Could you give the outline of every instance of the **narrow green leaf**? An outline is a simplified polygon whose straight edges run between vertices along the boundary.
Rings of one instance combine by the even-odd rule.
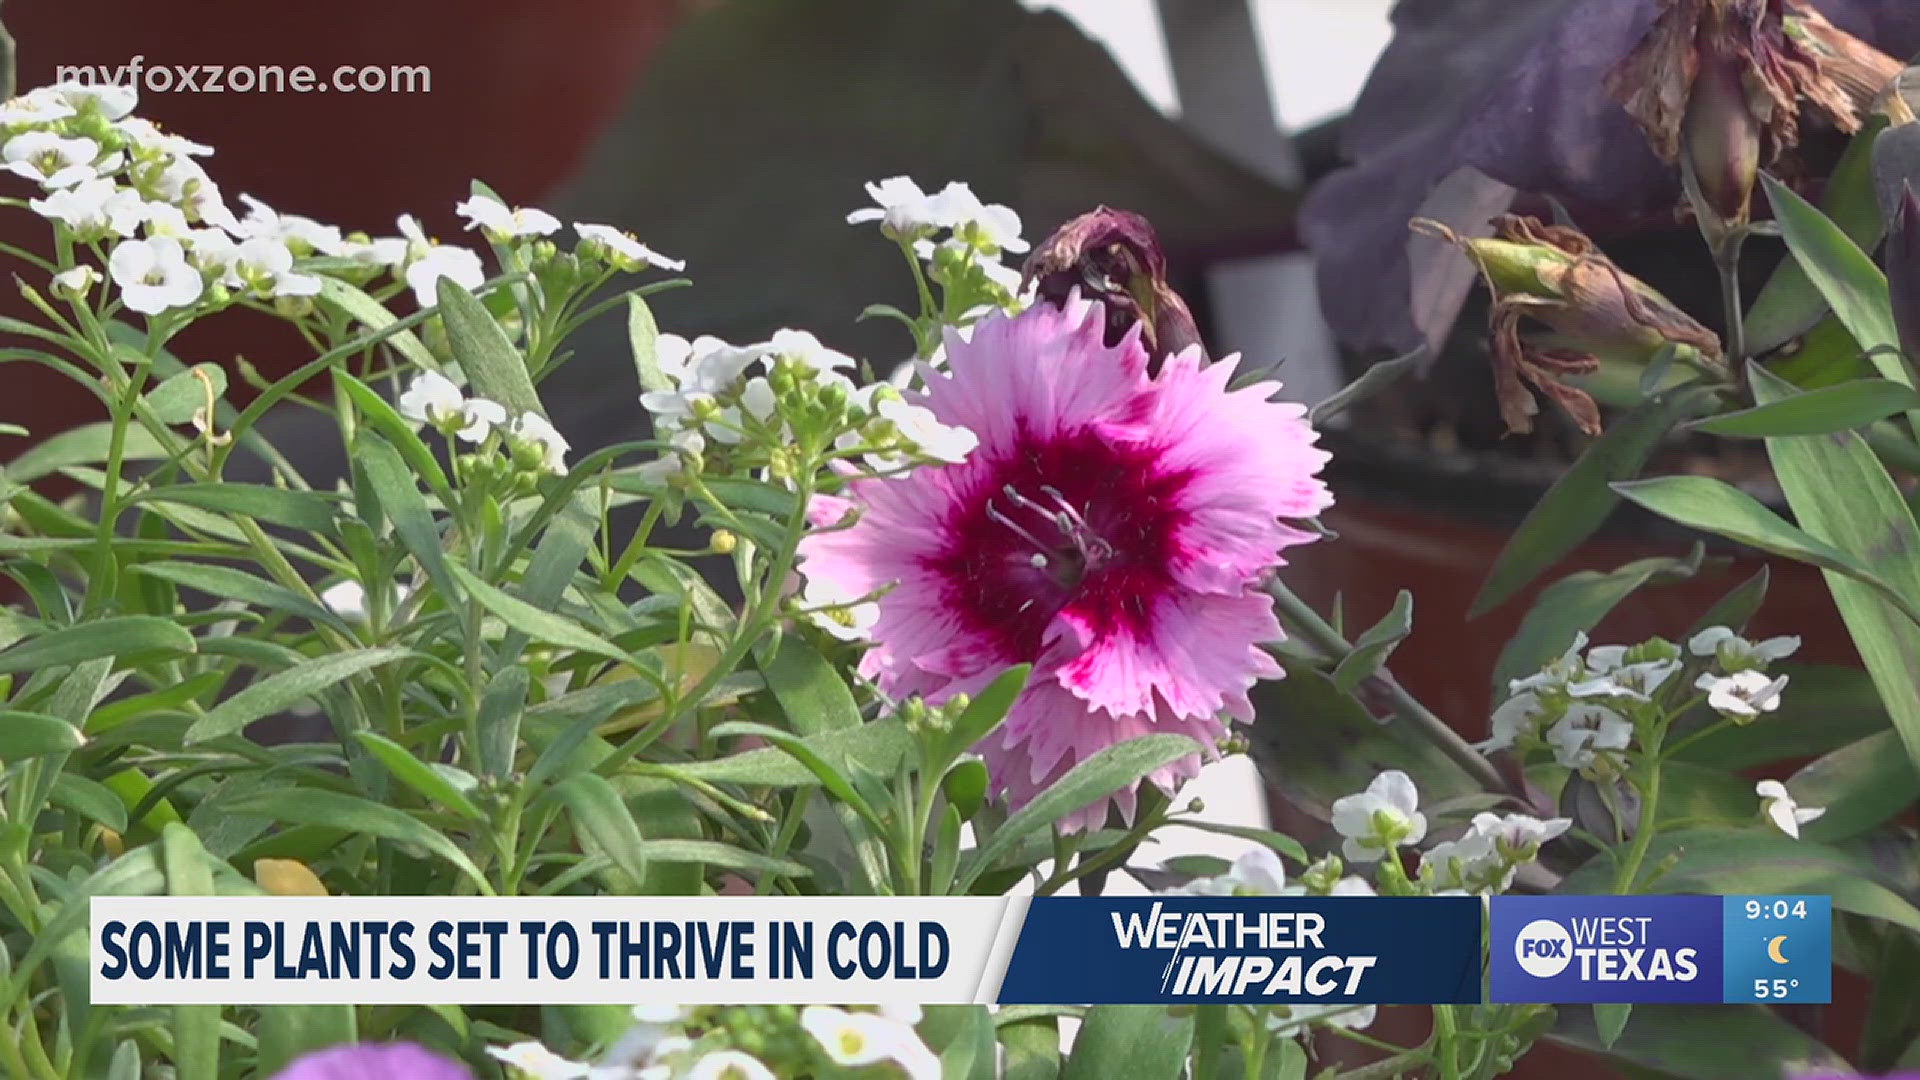
[[[1002,724],[1025,689],[1031,672],[1031,665],[1017,665],[1000,674],[972,699],[947,733],[937,765],[941,767],[987,739]]]
[[[468,797],[445,776],[417,758],[406,748],[380,735],[367,731],[358,731],[353,735],[397,779],[429,800],[475,822],[485,822],[486,816]]]
[[[0,763],[11,763],[42,755],[72,751],[84,744],[84,737],[78,728],[64,720],[38,713],[7,710],[0,710]]]
[[[1270,830],[1190,818],[1178,818],[1169,824],[1188,827],[1215,834],[1230,836],[1255,842],[1303,865],[1312,861],[1303,845],[1293,837]]]
[[[420,437],[414,424],[408,421],[380,394],[345,371],[337,369],[332,373],[335,380],[359,410],[366,423],[389,442],[419,477],[423,478],[444,503],[451,505],[453,499],[449,482],[438,460]]]
[[[519,743],[520,725],[532,679],[524,667],[512,666],[495,673],[482,696],[477,718],[479,744],[478,751],[483,770],[495,778],[503,779],[512,774]]]
[[[194,638],[172,620],[152,616],[123,616],[94,621],[30,637],[0,653],[0,675],[59,667],[94,659],[114,657],[122,667],[196,651]]]
[[[5,466],[7,476],[13,483],[28,484],[69,466],[100,463],[108,459],[113,425],[104,421],[79,426],[49,437],[21,453]],[[170,453],[145,427],[129,426],[124,433],[123,461],[164,460]]]
[[[161,486],[142,493],[134,499],[135,503],[166,502],[211,511],[248,517],[264,523],[324,535],[333,535],[335,510],[333,501],[318,493],[247,484],[210,482]]]
[[[320,656],[269,676],[241,690],[209,711],[189,728],[184,738],[192,743],[239,733],[247,725],[309,699],[347,678],[381,665],[413,655],[411,650],[399,647],[378,647]]]
[[[624,663],[631,661],[630,654],[560,615],[545,611],[510,595],[484,581],[463,566],[449,564],[451,571],[474,599],[509,626],[536,640]]]
[[[1763,565],[1755,574],[1717,601],[1690,627],[1685,636],[1689,640],[1700,631],[1715,626],[1726,626],[1738,633],[1742,632],[1747,624],[1759,610],[1766,597],[1770,583],[1770,568]]]
[[[384,306],[356,287],[336,277],[321,275],[322,287],[319,298],[322,303],[333,305],[356,320],[371,333],[387,331],[398,319]],[[410,363],[427,371],[441,372],[440,362],[410,329],[401,329],[388,335],[385,340]]]
[[[54,782],[51,793],[52,802],[116,833],[127,832],[127,806],[111,789],[96,781],[72,772],[61,772]],[[4,714],[0,714],[0,724],[8,723]],[[0,760],[9,757],[4,752],[0,752]]]
[[[598,508],[590,505],[590,495],[577,493],[550,520],[528,563],[519,586],[520,599],[543,611],[550,611],[558,604],[594,541],[600,524]],[[503,641],[500,652],[503,664],[518,661],[530,636],[515,627]]]
[[[1916,620],[1920,620],[1920,609],[1907,602],[1891,585],[1845,551],[1790,524],[1745,492],[1707,476],[1675,476],[1615,485],[1615,490],[1635,503],[1686,526],[1721,535],[1763,551],[1806,562],[1863,583],[1901,608]]]
[[[644,839],[640,844],[641,855],[648,863],[678,863],[711,866],[751,875],[766,874],[797,878],[808,876],[812,872],[804,865],[794,861],[749,851],[721,842],[694,838]]]
[[[301,1005],[297,1006],[264,1006],[260,1008],[257,1030],[257,1076],[274,1077],[296,1058],[313,1051],[358,1042],[355,1011],[352,1006]]]
[[[857,703],[839,671],[799,634],[784,634],[774,649],[762,648],[759,666],[768,688],[780,705],[793,732],[804,736],[826,731],[859,727],[862,721]]]
[[[1751,437],[1819,435],[1863,427],[1890,416],[1920,407],[1920,393],[1902,384],[1884,379],[1861,379],[1795,394],[1770,403],[1717,416],[1692,425],[1699,431],[1722,436]]]
[[[483,894],[494,895],[492,887],[466,853],[450,837],[401,810],[353,795],[308,787],[291,799],[282,788],[260,788],[238,794],[221,804],[226,814],[262,817],[289,824],[317,826],[350,834],[361,833],[416,846],[435,854],[463,873]]]
[[[204,373],[212,385],[216,402],[224,394],[228,384],[226,371],[222,366],[212,363],[201,363],[169,377],[147,392],[144,402],[160,422],[169,425],[187,424],[206,404],[206,386],[194,374],[195,370]]]
[[[582,839],[597,848],[636,885],[646,880],[647,858],[642,833],[616,789],[604,778],[589,772],[568,777],[550,789],[550,795],[566,807]]]
[[[1361,635],[1347,656],[1340,661],[1331,676],[1336,686],[1345,691],[1352,691],[1378,671],[1398,645],[1411,634],[1413,622],[1413,596],[1409,590],[1401,590],[1388,614]]]
[[[355,442],[355,465],[364,477],[403,544],[430,577],[445,603],[453,605],[458,597],[442,546],[442,539],[431,512],[402,456],[392,445],[376,435],[362,430]]]
[[[1027,836],[1126,787],[1131,786],[1165,765],[1199,753],[1199,745],[1183,735],[1157,734],[1132,739],[1106,747],[1080,762],[1011,816],[981,844],[962,876],[962,886],[971,885],[981,872],[992,866],[999,856]]]
[[[1597,1034],[1602,1046],[1611,1049],[1630,1019],[1632,1008],[1632,1004],[1599,1004],[1594,1006],[1594,1017]]]
[[[1423,343],[1410,352],[1395,358],[1374,363],[1352,381],[1311,408],[1309,414],[1310,422],[1316,426],[1380,392],[1423,362],[1430,353],[1429,347]]]
[[[1877,247],[1886,230],[1875,188],[1874,147],[1886,125],[1882,116],[1869,116],[1824,184],[1821,209],[1841,232],[1866,252]],[[1766,354],[1807,332],[1829,311],[1826,301],[1796,258],[1783,259],[1746,315],[1745,326],[1751,355]]]
[[[995,1032],[990,1013],[984,1005],[944,1005],[923,1009],[923,1019],[917,1030],[929,1048],[939,1054],[942,1080],[995,1080]]]
[[[511,418],[529,412],[546,416],[523,358],[493,316],[474,295],[446,276],[437,282],[438,304],[454,354],[477,395],[503,405]]]
[[[1794,1062],[1811,1073],[1850,1070],[1840,1056],[1775,1012],[1761,1007],[1663,1005],[1641,1010],[1611,1048],[1611,1058],[1638,1076],[1672,1078],[1676,1080],[1749,1080],[1782,1075],[1781,1062]],[[1596,1055],[1608,1051],[1596,1029],[1593,1009],[1562,1008],[1549,1039]]]
[[[330,611],[285,587],[233,567],[173,561],[136,564],[133,571],[219,598],[235,600],[270,611],[295,615],[312,621],[344,628],[342,621]]]
[[[1886,276],[1866,252],[1829,219],[1793,191],[1767,174],[1761,178],[1791,254],[1883,377],[1910,387],[1915,383],[1901,356],[1898,332],[1892,317]]]
[[[709,733],[714,737],[752,736],[763,739],[804,766],[838,801],[852,808],[870,823],[880,828],[881,819],[873,807],[853,786],[843,760],[839,763],[832,762],[812,743],[791,733],[765,725],[742,721],[720,724]]]
[[[1804,837],[1829,843],[1854,837],[1896,816],[1920,799],[1920,774],[1906,753],[1897,730],[1885,730],[1830,752],[1801,768],[1786,783],[1800,805],[1824,808],[1823,815],[1802,827]]]
[[[864,768],[878,775],[893,775],[916,742],[896,718],[872,721],[857,728],[824,733],[801,740],[816,757],[837,761],[857,761]],[[820,785],[821,779],[814,771],[783,749],[771,745],[708,761],[689,762],[676,767],[681,774],[716,783],[732,783],[752,787],[802,787]]]
[[[1088,1010],[1074,1047],[1061,1074],[1061,1080],[1177,1080],[1182,1076],[1193,1040],[1194,1020],[1191,1014],[1177,1017],[1164,1007],[1102,1005]]]
[[[174,1042],[172,1061],[181,1076],[217,1076],[220,1071],[220,1007],[216,1005],[174,1005],[172,1009]],[[193,831],[183,824],[171,823],[162,828],[162,843],[168,894],[175,896],[211,896],[216,895],[210,858]]]
[[[1656,446],[1680,419],[1689,414],[1702,398],[1701,390],[1680,388],[1649,400],[1615,421],[1582,455],[1533,508],[1503,548],[1471,608],[1469,617],[1476,617],[1499,606],[1593,534],[1612,512],[1618,500],[1610,485],[1637,477]]]
[[[660,367],[658,357],[658,328],[649,307],[641,296],[632,293],[628,295],[628,335],[632,358],[642,390],[646,392],[671,392],[677,387],[667,378]]]
[[[1609,572],[1581,571],[1564,578],[1543,590],[1502,652],[1493,674],[1494,700],[1505,699],[1511,680],[1528,676],[1564,653],[1578,633],[1590,631],[1618,604],[1657,575],[1667,573],[1690,576],[1693,569],[1689,560],[1659,557],[1636,561]]]

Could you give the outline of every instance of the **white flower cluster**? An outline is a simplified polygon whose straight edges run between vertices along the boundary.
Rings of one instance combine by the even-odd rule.
[[[1751,643],[1726,627],[1711,627],[1695,635],[1688,643],[1689,652],[1698,657],[1711,657],[1715,671],[1703,672],[1695,682],[1696,688],[1708,691],[1708,705],[1736,723],[1752,721],[1762,713],[1777,709],[1788,679],[1785,675],[1770,679],[1764,671],[1769,664],[1792,655],[1800,645],[1800,638],[1784,636]]]
[[[132,113],[139,98],[132,86],[67,83],[37,89],[0,105],[0,167],[42,188],[28,206],[83,246],[106,249],[105,269],[127,309],[150,316],[196,306],[220,289],[296,302],[319,294],[323,277],[294,269],[297,260],[317,256],[345,259],[363,269],[389,269],[408,285],[421,308],[436,303],[436,281],[445,276],[472,290],[485,280],[484,264],[474,250],[433,242],[411,215],[397,220],[401,236],[392,238],[343,237],[339,228],[280,211],[244,194],[245,217],[237,216],[197,158],[212,154],[212,148],[166,132]],[[603,225],[575,224],[581,242],[575,251],[627,272],[650,266],[681,269],[684,265],[651,251],[627,234]],[[459,214],[497,240],[547,235],[560,225],[539,209],[510,210],[489,197],[475,196],[458,205]],[[76,301],[103,277],[91,267],[77,265],[56,275],[55,293]]]
[[[1630,715],[1636,706],[1647,704],[1683,667],[1676,649],[1658,640],[1630,650],[1623,646],[1600,646],[1589,649],[1587,636],[1581,632],[1564,654],[1533,675],[1509,682],[1510,697],[1493,713],[1491,736],[1478,747],[1484,752],[1508,748],[1523,736],[1542,740],[1552,748],[1557,763],[1569,769],[1585,769],[1628,748],[1635,730]]]
[[[498,430],[516,461],[557,476],[566,473],[565,457],[570,444],[542,415],[528,411],[509,422],[506,408],[497,402],[477,397],[467,398],[452,381],[437,373],[425,372],[415,378],[398,400],[398,412],[408,420],[433,427],[445,436],[477,444],[484,443]]]
[[[765,1062],[739,1049],[712,1046],[679,1030],[688,1017],[684,1009],[637,1005],[632,1012],[637,1026],[596,1064],[568,1059],[533,1041],[488,1049],[489,1054],[510,1068],[510,1074],[530,1080],[779,1080]],[[909,1080],[941,1080],[940,1061],[913,1028],[921,1020],[921,1009],[912,1005],[879,1006],[876,1011],[860,1011],[811,1005],[800,1012],[799,1023],[833,1064],[855,1069],[892,1063]]]
[[[1541,819],[1513,812],[1505,815],[1483,812],[1474,816],[1467,831],[1460,838],[1435,844],[1423,853],[1419,871],[1420,880],[1438,890],[1456,890],[1483,895],[1504,892],[1511,884],[1520,866],[1536,859],[1540,846],[1564,833],[1571,825],[1571,818]]]
[[[884,233],[910,244],[916,257],[933,266],[937,280],[952,280],[970,270],[1012,297],[1020,293],[1021,271],[1001,264],[1000,255],[1025,253],[1030,245],[1021,238],[1021,222],[1016,212],[1004,205],[983,203],[965,182],[951,182],[935,193],[926,193],[910,177],[898,176],[866,184],[866,191],[876,205],[854,211],[847,216],[848,224],[880,223]]]
[[[657,366],[672,388],[643,392],[640,403],[654,416],[656,433],[685,455],[698,455],[706,449],[708,440],[733,446],[751,439],[775,446],[791,440],[791,429],[785,413],[809,400],[832,400],[855,406],[857,426],[839,439],[843,449],[879,442],[885,447],[868,459],[876,471],[894,470],[916,457],[958,463],[978,444],[972,432],[940,424],[929,410],[908,403],[887,383],[859,386],[844,372],[855,367],[855,359],[826,346],[809,332],[783,328],[764,342],[741,346],[707,335],[690,340],[674,334],[660,334],[656,346]],[[671,462],[662,471],[678,468]]]

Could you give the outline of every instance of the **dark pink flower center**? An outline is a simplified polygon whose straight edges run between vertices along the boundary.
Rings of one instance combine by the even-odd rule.
[[[1030,662],[1040,657],[1045,629],[1065,609],[1096,635],[1146,632],[1158,597],[1174,588],[1169,566],[1179,549],[1178,533],[1188,518],[1177,497],[1190,477],[1160,468],[1153,448],[1111,442],[1090,429],[1041,439],[1023,430],[1011,451],[988,463],[983,483],[958,506],[949,521],[949,543],[929,564],[943,578],[946,604],[966,622],[970,630],[991,640],[1002,663]]]

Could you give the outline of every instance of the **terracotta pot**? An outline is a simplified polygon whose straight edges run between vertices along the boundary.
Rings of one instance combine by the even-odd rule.
[[[51,83],[60,65],[105,65],[116,71],[139,55],[148,71],[180,65],[312,67],[325,84],[340,65],[424,66],[430,74],[426,92],[187,92],[142,90],[141,115],[218,149],[207,166],[234,206],[243,192],[279,208],[352,229],[391,236],[398,214],[412,211],[438,236],[461,231],[451,208],[479,177],[510,201],[536,203],[568,175],[620,106],[640,69],[677,20],[679,0],[583,0],[539,5],[503,0],[341,0],[293,22],[242,9],[196,10],[138,0],[101,0],[87,4],[8,4],[4,22],[18,43],[22,89]],[[24,423],[39,437],[99,416],[98,403],[85,391],[46,369],[18,363],[5,369],[10,392],[0,403],[0,420]],[[281,323],[234,313],[192,329],[179,341],[180,352],[205,360],[244,355],[266,373],[284,371],[303,357],[301,342]],[[0,220],[0,241],[44,248],[45,227],[29,213],[10,213]],[[23,300],[1,289],[0,313],[31,318]]]
[[[1350,627],[1369,625],[1389,610],[1399,590],[1410,589],[1416,598],[1414,633],[1395,651],[1390,668],[1407,689],[1469,740],[1486,738],[1492,705],[1490,677],[1500,654],[1543,587],[1577,570],[1609,570],[1647,556],[1684,555],[1693,537],[1624,510],[1605,530],[1506,604],[1474,620],[1465,615],[1510,534],[1541,490],[1505,489],[1478,476],[1409,468],[1341,467],[1338,445],[1331,475],[1338,502],[1323,520],[1340,538],[1298,549],[1286,574],[1296,591],[1323,612],[1339,596]],[[1596,643],[1625,643],[1680,634],[1723,594],[1766,565],[1772,574],[1765,604],[1748,628],[1751,635],[1797,634],[1805,642],[1795,662],[1844,665],[1859,664],[1820,572],[1802,564],[1740,554],[1728,570],[1679,585],[1647,587],[1631,595],[1595,629]],[[1861,979],[1836,969],[1834,1005],[1818,1011],[1817,1034],[1842,1051],[1857,1044],[1866,1012],[1866,986]],[[1599,1059],[1543,1041],[1509,1074],[1526,1080],[1596,1080],[1623,1075]],[[1403,1045],[1417,1044],[1428,1035],[1428,1009],[1384,1009],[1371,1033]],[[1276,828],[1311,835],[1324,827],[1277,797],[1269,801]],[[1333,1061],[1367,1061],[1365,1049],[1338,1038],[1322,1038],[1320,1049]]]

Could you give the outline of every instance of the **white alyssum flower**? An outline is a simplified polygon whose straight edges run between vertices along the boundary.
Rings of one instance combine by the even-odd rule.
[[[0,127],[19,127],[38,124],[51,124],[75,116],[77,111],[54,86],[37,88],[24,95],[13,98],[0,105]]]
[[[117,168],[122,156],[117,152],[100,159],[100,146],[95,140],[83,137],[65,137],[49,131],[30,131],[11,137],[0,149],[0,157],[7,170],[50,189],[68,187]]]
[[[339,256],[350,260],[363,266],[377,268],[402,266],[408,260],[409,240],[402,238],[377,238],[347,237],[343,241]]]
[[[243,194],[239,197],[248,208],[248,214],[239,222],[239,234],[244,238],[263,238],[281,241],[291,246],[301,246],[328,255],[337,255],[344,241],[338,227],[326,225],[299,215],[281,213],[251,195]]]
[[[1526,862],[1536,857],[1541,846],[1565,833],[1572,826],[1571,818],[1540,819],[1521,813],[1496,814],[1491,812],[1483,812],[1475,815],[1471,821],[1472,833],[1489,841],[1493,850],[1509,861]]]
[[[1427,819],[1418,810],[1418,792],[1411,778],[1400,770],[1391,770],[1379,774],[1364,792],[1337,799],[1331,807],[1332,826],[1343,836],[1343,853],[1350,862],[1373,862],[1397,846],[1418,844],[1426,835]]]
[[[189,261],[197,268],[216,275],[224,281],[228,278],[233,265],[239,256],[240,246],[225,230],[209,227],[191,229],[183,239],[188,255]]]
[[[687,1080],[778,1080],[774,1073],[763,1063],[749,1054],[736,1050],[720,1050],[706,1055],[696,1062],[687,1075]]]
[[[853,643],[871,641],[880,616],[879,604],[869,595],[853,595],[830,579],[814,575],[806,579],[799,601],[808,621],[838,640]]]
[[[118,82],[92,83],[69,80],[44,88],[44,92],[57,95],[68,105],[76,110],[94,107],[107,121],[120,121],[133,111],[139,101],[136,87]]]
[[[1509,692],[1516,695],[1525,692],[1539,693],[1565,690],[1570,684],[1578,681],[1584,677],[1586,670],[1580,655],[1588,646],[1588,636],[1583,632],[1578,632],[1568,649],[1558,658],[1550,662],[1535,674],[1510,681]]]
[[[188,263],[180,241],[168,236],[142,240],[124,240],[115,246],[108,260],[109,275],[121,290],[122,298],[128,308],[141,314],[154,315],[172,308],[190,306],[201,297],[205,284],[200,272]]]
[[[876,410],[881,418],[892,423],[900,436],[913,445],[925,456],[949,464],[962,462],[978,445],[978,437],[967,428],[942,424],[930,409],[911,404],[896,396],[889,395],[879,398]]]
[[[1781,700],[1781,694],[1789,680],[1785,675],[1771,679],[1759,670],[1745,669],[1723,677],[1704,672],[1696,681],[1696,688],[1708,691],[1708,705],[1723,715],[1736,720],[1750,720],[1765,712],[1778,710]]]
[[[496,236],[510,238],[550,235],[561,227],[560,221],[552,215],[536,208],[510,208],[491,197],[476,194],[456,204],[455,212],[468,222],[467,229],[481,228]]]
[[[174,159],[151,184],[153,194],[180,207],[191,220],[223,229],[236,236],[251,235],[226,204],[219,188],[197,162],[185,157]]]
[[[432,426],[444,433],[451,430],[461,439],[475,443],[483,441],[494,427],[506,425],[507,411],[498,403],[480,398],[466,398],[451,381],[436,373],[423,371],[400,396],[397,407],[403,418]]]
[[[127,115],[113,125],[138,149],[156,157],[168,158],[212,155],[214,148],[183,137],[165,132],[148,119]]]
[[[1762,810],[1765,816],[1784,833],[1796,839],[1800,837],[1800,826],[1815,820],[1825,814],[1825,808],[1799,807],[1791,794],[1782,782],[1775,780],[1762,780],[1756,784],[1755,792],[1762,800]]]
[[[617,268],[629,272],[635,272],[646,266],[678,272],[686,269],[685,261],[671,258],[651,249],[629,233],[607,225],[574,222],[573,228],[585,247],[592,251],[603,252],[608,261]]]
[[[677,1023],[687,1018],[687,1011],[683,1006],[675,1005],[643,1004],[633,1006],[631,1010],[632,1017],[637,1022],[651,1024],[666,1024]]]
[[[867,193],[876,205],[849,213],[846,220],[851,226],[878,221],[884,230],[900,236],[910,236],[924,231],[947,227],[942,217],[943,209],[908,176],[896,176],[864,185]]]
[[[677,430],[668,439],[671,449],[658,458],[637,467],[636,472],[653,483],[663,484],[684,473],[690,459],[697,461],[706,448],[706,440],[695,430]]]
[[[1495,710],[1491,718],[1489,738],[1474,745],[1481,753],[1490,753],[1511,747],[1523,733],[1533,733],[1545,715],[1545,707],[1538,694],[1531,691],[1522,691],[1512,695]]]
[[[768,354],[815,372],[850,369],[856,366],[854,358],[824,345],[810,332],[792,329],[781,329],[770,338],[765,347]]]
[[[1470,829],[1457,839],[1434,844],[1422,854],[1418,875],[1423,882],[1433,885],[1466,887],[1500,871],[1503,865],[1490,836],[1476,829]]]
[[[932,197],[933,213],[940,223],[968,241],[989,249],[1017,254],[1027,251],[1029,246],[1020,236],[1021,222],[1016,212],[1004,205],[983,203],[964,182],[951,182],[939,193]]]
[[[1568,769],[1584,769],[1592,766],[1600,754],[1623,751],[1630,745],[1634,730],[1631,722],[1612,709],[1589,702],[1576,702],[1547,731],[1545,740],[1553,749],[1556,762]]]
[[[265,237],[254,237],[239,243],[228,266],[227,284],[247,287],[259,293],[277,296],[317,296],[323,287],[321,277],[293,272],[294,257],[285,240]]]
[[[766,345],[735,346],[708,334],[691,340],[674,334],[660,334],[656,343],[656,360],[661,372],[675,389],[646,391],[639,400],[665,432],[695,426],[702,415],[718,413],[714,397],[732,390],[751,365],[764,359]],[[722,441],[737,441],[738,436],[715,431],[714,437]]]
[[[89,265],[81,265],[56,273],[52,279],[52,289],[55,294],[70,299],[80,299],[89,293],[94,285],[102,279],[100,273]]]
[[[319,594],[320,601],[326,608],[342,618],[351,621],[365,621],[369,616],[367,589],[359,582],[351,579],[344,579],[328,587]],[[392,585],[391,606],[403,604],[413,595],[413,587],[397,582]]]
[[[83,180],[71,186],[50,191],[45,197],[29,200],[29,208],[44,218],[64,223],[73,231],[85,237],[102,235],[111,230],[126,236],[132,235],[137,218],[128,217],[126,210],[122,210],[124,229],[112,229],[113,222],[109,214],[109,202],[122,190],[109,178],[95,177]],[[137,207],[141,204],[135,194],[131,199],[120,199],[120,205]]]
[[[484,265],[478,254],[468,249],[452,246],[435,244],[407,265],[403,276],[413,292],[416,304],[423,309],[438,304],[438,280],[446,278],[470,291],[481,286],[486,277]]]
[[[591,1066],[562,1057],[538,1042],[526,1041],[503,1047],[487,1047],[489,1055],[535,1080],[583,1080],[590,1075]]]
[[[1722,670],[1730,674],[1749,669],[1765,667],[1769,663],[1786,658],[1798,650],[1802,640],[1795,636],[1780,636],[1752,643],[1725,626],[1714,626],[1701,631],[1688,641],[1688,650],[1695,656],[1715,658]]]
[[[517,450],[525,450],[543,471],[555,475],[564,475],[566,471],[565,457],[571,446],[547,419],[533,412],[525,412],[514,421],[507,435]]]
[[[842,1066],[857,1067],[875,1064],[891,1057],[892,1029],[897,1026],[875,1014],[853,1013],[829,1006],[814,1005],[803,1009],[800,1018],[801,1025],[827,1053],[832,1062]]]

